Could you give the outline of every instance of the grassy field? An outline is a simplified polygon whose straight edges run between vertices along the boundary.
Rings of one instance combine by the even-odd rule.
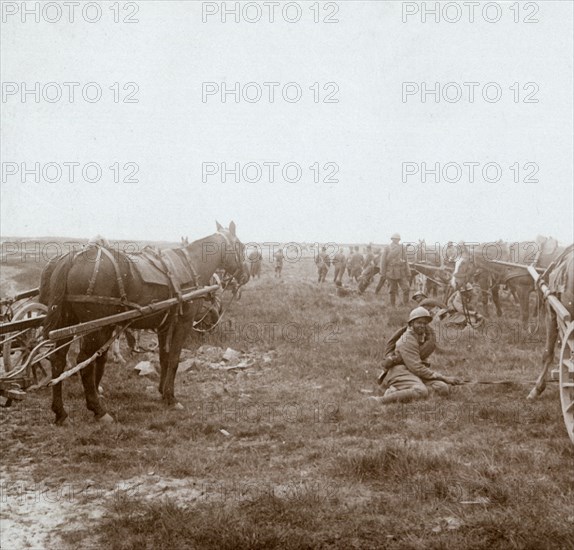
[[[376,297],[371,287],[364,296],[336,297],[331,281],[319,289],[311,260],[285,264],[283,280],[274,279],[270,265],[264,265],[262,279],[250,282],[222,327],[199,342],[273,357],[248,368],[224,371],[201,366],[178,376],[175,390],[186,410],[164,410],[156,389],[158,379],[138,376],[132,369],[138,357],[123,365],[109,364],[103,385],[106,404],[117,422],[109,426],[99,425],[85,408],[79,379],[71,379],[64,389],[71,422],[64,428],[54,427],[48,390],[31,394],[23,403],[1,411],[2,479],[2,550],[33,548],[181,549],[332,548],[447,549],[574,548],[574,449],[563,425],[557,385],[553,382],[536,403],[525,399],[539,371],[544,338],[543,328],[531,334],[519,328],[517,305],[504,302],[505,318],[491,319],[482,333],[439,331],[439,351],[430,358],[436,370],[467,378],[511,381],[503,385],[476,384],[457,387],[447,396],[414,403],[383,406],[368,397],[377,394],[376,378],[385,340],[404,323],[410,307],[388,310],[388,295]]]

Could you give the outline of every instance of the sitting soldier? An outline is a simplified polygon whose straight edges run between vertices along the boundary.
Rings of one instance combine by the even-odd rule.
[[[410,313],[407,326],[399,331],[388,341],[383,364],[383,371],[379,376],[378,380],[385,392],[383,396],[373,398],[383,403],[399,402],[427,398],[431,389],[442,395],[449,393],[449,385],[454,385],[462,383],[460,379],[441,374],[430,369],[430,365],[426,360],[436,348],[436,338],[433,330],[428,326],[432,318],[429,312],[423,307],[417,307]]]
[[[457,291],[448,299],[447,307],[440,312],[440,319],[446,318],[446,326],[459,327],[463,328],[468,324],[476,328],[482,326],[484,322],[484,317],[471,308],[474,291],[472,284],[468,283]]]

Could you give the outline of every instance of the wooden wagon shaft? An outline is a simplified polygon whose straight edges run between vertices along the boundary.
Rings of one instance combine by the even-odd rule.
[[[569,323],[571,320],[570,314],[564,305],[551,292],[547,285],[540,277],[539,273],[531,266],[527,266],[528,271],[534,280],[536,284],[557,314],[565,323]]]
[[[102,327],[115,324],[160,312],[178,304],[179,302],[178,297],[165,300],[144,306],[137,310],[132,310],[104,317],[94,320],[51,331],[49,334],[49,339],[55,341],[71,336],[95,330]],[[186,293],[181,295],[182,301],[191,301],[195,299],[203,297],[210,293],[219,289],[220,285],[212,285]]]
[[[521,264],[510,262],[499,260],[488,260],[488,262],[489,262],[514,268],[520,268],[531,271],[528,269],[531,267],[536,270],[535,271],[539,273],[544,273],[545,269],[541,267],[536,267],[523,264]]]
[[[44,315],[38,315],[38,316],[20,320],[1,324],[0,327],[0,335],[25,330],[31,328],[36,328],[40,326],[43,322],[46,316]]]
[[[24,291],[14,296],[14,301],[18,301],[27,298],[38,295],[40,290],[39,288],[35,288],[25,291]]]

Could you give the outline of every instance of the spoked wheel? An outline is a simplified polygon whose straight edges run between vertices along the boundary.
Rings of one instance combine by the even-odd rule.
[[[19,369],[27,360],[31,351],[42,339],[42,330],[40,326],[37,328],[31,328],[21,332],[18,336],[4,343],[2,349],[2,355],[4,371],[9,372]],[[28,369],[28,372],[23,373],[23,377],[34,385],[49,376],[49,361],[45,359],[32,364]],[[46,314],[47,310],[46,306],[42,304],[32,302],[24,305],[15,312],[13,321],[28,319]]]
[[[570,440],[574,443],[574,322],[570,322],[563,337],[560,359],[559,370],[559,379],[561,403],[564,420]]]

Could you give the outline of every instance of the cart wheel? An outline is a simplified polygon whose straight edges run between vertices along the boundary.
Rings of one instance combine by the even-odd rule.
[[[563,339],[560,357],[559,372],[560,395],[563,415],[568,434],[574,444],[574,321],[568,324],[565,334],[562,339]]]
[[[18,337],[3,344],[2,351],[2,357],[5,371],[8,372],[17,368],[25,362],[30,352],[39,342],[41,338],[41,327],[28,329]],[[13,321],[23,320],[46,314],[47,310],[46,306],[42,304],[34,302],[30,302],[17,309],[14,314]],[[43,371],[44,375],[47,375],[46,368],[48,361],[42,361],[32,366],[30,374],[35,381],[39,372]]]

